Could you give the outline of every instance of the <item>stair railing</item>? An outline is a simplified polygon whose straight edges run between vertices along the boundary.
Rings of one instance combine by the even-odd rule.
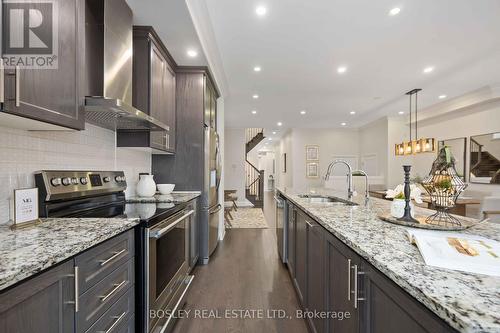
[[[471,153],[471,159],[473,155],[474,156],[477,156],[477,159],[475,159],[472,161],[473,165],[471,168],[471,172],[477,168],[480,164],[482,160],[482,153],[483,145],[482,145],[472,138],[471,139],[471,149],[470,147]],[[472,154],[475,153],[477,154]]]
[[[264,184],[264,170],[260,170],[257,168],[250,162],[246,160],[245,168],[246,178],[246,189],[248,195],[254,197],[257,202],[263,200]]]
[[[246,131],[245,135],[246,137],[246,144],[247,144],[253,140],[254,138],[260,134],[263,134],[263,128],[247,128]]]

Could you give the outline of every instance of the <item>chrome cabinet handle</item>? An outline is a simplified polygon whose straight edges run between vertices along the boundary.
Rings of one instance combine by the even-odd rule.
[[[306,224],[311,228],[313,228],[317,226],[313,224],[306,220]]]
[[[358,265],[354,265],[354,279],[355,277],[354,284],[354,308],[357,309],[358,305],[358,301],[366,300],[363,298],[358,297],[358,275],[362,275],[365,273],[363,272],[358,272]]]
[[[98,296],[101,298],[101,302],[104,302],[120,289],[127,281],[128,280],[125,280],[118,284],[115,284],[113,285],[114,287],[109,293],[103,296]]]
[[[120,316],[112,316],[114,317],[111,317],[115,319],[112,325],[105,331],[99,331],[105,333],[109,333],[113,331],[115,328],[120,322],[126,314],[128,312],[124,311]]]
[[[104,266],[119,256],[126,251],[126,249],[122,249],[122,250],[117,252],[113,252],[113,255],[109,258],[105,260],[99,260],[101,268],[103,266]]]
[[[76,314],[79,310],[79,280],[79,268],[80,267],[76,266],[74,268],[74,284],[75,302],[75,312]]]
[[[15,68],[15,106],[18,107],[20,106],[20,68],[21,67],[17,66]]]
[[[0,58],[0,103],[4,103],[5,101],[5,75],[4,60]]]
[[[348,259],[347,264],[348,262],[348,300],[351,300],[351,271],[352,267],[351,266],[351,259]]]

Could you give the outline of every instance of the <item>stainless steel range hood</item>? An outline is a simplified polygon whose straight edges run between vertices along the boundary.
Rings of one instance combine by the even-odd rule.
[[[139,130],[168,131],[169,126],[139,110],[132,106],[132,55],[133,51],[132,38],[132,11],[124,0],[86,0],[85,61],[86,65],[85,96],[86,121],[99,126],[114,130]]]

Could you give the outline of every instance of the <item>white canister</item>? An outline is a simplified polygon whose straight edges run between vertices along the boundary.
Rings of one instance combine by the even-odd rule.
[[[139,181],[136,188],[136,192],[139,197],[152,197],[155,195],[156,191],[156,184],[153,178],[153,175],[151,175],[143,174],[139,176]]]
[[[405,206],[406,204],[405,199],[393,199],[391,206],[391,216],[396,217],[394,218],[399,218],[403,217],[404,213]],[[414,219],[414,206],[413,202],[410,201],[411,213],[411,215]]]

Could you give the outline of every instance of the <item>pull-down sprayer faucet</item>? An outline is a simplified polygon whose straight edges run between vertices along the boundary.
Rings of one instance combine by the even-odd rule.
[[[353,193],[352,182],[352,168],[348,162],[341,160],[334,160],[328,167],[327,172],[325,176],[325,180],[328,180],[332,171],[334,166],[338,164],[343,164],[347,166],[348,170],[347,178],[348,186],[348,200],[351,200],[354,192]]]

